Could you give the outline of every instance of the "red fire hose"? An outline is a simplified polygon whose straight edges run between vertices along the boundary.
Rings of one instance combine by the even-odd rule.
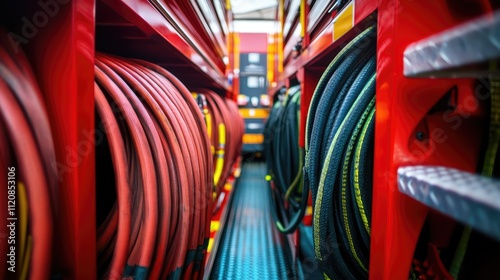
[[[16,269],[17,277],[24,278],[28,276],[28,265],[30,279],[44,279],[49,278],[51,262],[54,216],[55,210],[53,206],[57,198],[58,179],[57,174],[52,168],[55,158],[54,146],[50,127],[42,96],[39,89],[29,64],[23,53],[14,51],[6,38],[3,31],[0,40],[0,128],[1,132],[0,165],[4,174],[6,170],[11,171],[8,188],[15,187],[15,193],[8,199],[16,202],[16,213],[5,213],[9,218],[13,218],[23,210],[27,210],[27,217],[20,217],[15,222],[18,232],[23,230],[20,225],[29,221],[29,229],[25,234],[21,233],[21,240],[17,239]],[[2,247],[1,258],[3,273],[7,271],[8,263],[7,254],[11,251],[6,247]],[[5,226],[0,232],[6,236],[12,235],[9,228]],[[2,198],[3,209],[7,209],[6,191]],[[25,201],[20,201],[25,186],[27,195]],[[26,209],[20,209],[21,204],[27,204]]]
[[[200,93],[204,93],[207,101],[212,129],[211,134],[212,147],[214,147],[214,156],[213,160],[216,174],[215,190],[216,195],[219,194],[225,182],[230,175],[232,167],[241,149],[242,142],[242,138],[244,131],[244,122],[240,115],[236,104],[232,100],[224,99],[212,92],[207,90],[199,90]]]
[[[98,120],[105,136],[108,154],[101,155],[97,158],[109,157],[117,201],[105,201],[109,205],[113,205],[97,228],[98,265],[101,279],[154,279],[167,278],[200,279],[203,274],[203,266],[210,229],[214,183],[214,156],[210,149],[210,142],[220,141],[214,130],[209,137],[202,112],[188,90],[177,78],[161,67],[144,61],[128,60],[98,53],[95,68],[95,101]],[[58,177],[51,167],[55,160],[55,152],[50,127],[41,94],[25,57],[20,53],[15,53],[2,37],[0,48],[0,168],[16,167],[18,182],[26,186],[29,229],[22,241],[23,257],[18,263],[24,264],[17,277],[28,276],[33,279],[45,279],[50,277],[52,243],[57,201]],[[219,190],[229,176],[232,165],[238,155],[244,127],[235,104],[221,98],[212,92],[205,91],[214,119],[225,128],[224,143],[219,145],[225,152],[217,186]],[[8,246],[1,246],[0,267],[6,270]],[[114,187],[98,184],[98,193]],[[1,195],[0,207],[7,207],[7,199]],[[7,181],[7,177],[2,172],[1,179]],[[5,212],[0,218],[8,219]],[[4,228],[1,233],[9,234]]]
[[[123,276],[137,279],[180,278],[189,279],[200,278],[202,274],[202,265],[208,237],[212,198],[213,170],[209,141],[202,114],[190,93],[178,80],[165,70],[153,64],[141,61],[123,59],[99,54],[96,60],[96,80],[100,90],[96,90],[96,102],[101,120],[105,128],[113,160],[117,187],[117,204],[99,228],[98,245],[100,264],[105,265],[112,254],[112,260],[103,276],[112,278]],[[127,213],[121,213],[122,209],[127,207]]]

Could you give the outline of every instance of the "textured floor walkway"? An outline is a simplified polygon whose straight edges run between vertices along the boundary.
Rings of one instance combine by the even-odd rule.
[[[277,231],[271,214],[270,195],[268,184],[265,180],[266,169],[264,163],[244,163],[241,176],[236,187],[230,211],[212,271],[210,279],[295,279],[289,247],[284,236]]]

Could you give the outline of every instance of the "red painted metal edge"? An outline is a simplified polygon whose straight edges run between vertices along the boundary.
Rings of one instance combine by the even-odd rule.
[[[56,218],[53,273],[61,275],[63,279],[96,279],[96,243],[95,182],[94,123],[94,93],[93,89],[94,79],[94,20],[95,2],[90,0],[80,1],[54,1],[59,8],[45,25],[39,28],[37,33],[27,45],[27,50],[46,102],[55,145],[57,162],[52,166],[59,171],[60,184],[58,212]]]
[[[325,29],[312,41],[309,44],[297,58],[291,59],[287,65],[285,65],[283,73],[280,73],[280,80],[288,77],[294,74],[299,69],[308,65],[314,64],[319,61],[333,51],[345,41],[345,36],[339,40],[334,41],[332,36],[333,24],[333,18]],[[376,1],[364,0],[354,0],[355,2],[354,27],[355,33],[359,33],[362,29],[361,23],[377,9],[378,4]],[[330,14],[326,14],[325,16],[330,16]]]
[[[411,79],[403,77],[403,52],[408,45],[423,38],[458,24],[458,20],[451,15],[445,2],[437,1],[420,2],[408,0],[380,0],[378,10],[378,38],[375,143],[370,262],[370,279],[407,279],[416,244],[423,224],[427,216],[428,208],[400,193],[397,186],[397,168],[406,165],[441,165],[474,172],[478,160],[483,124],[480,107],[474,96],[475,88],[471,80],[463,79]],[[456,110],[436,109],[434,105],[456,86]],[[443,224],[431,227],[430,231],[440,231],[447,230]],[[417,140],[416,132],[422,132],[426,139]],[[465,100],[474,104],[468,106]],[[426,24],[420,24],[424,19]]]

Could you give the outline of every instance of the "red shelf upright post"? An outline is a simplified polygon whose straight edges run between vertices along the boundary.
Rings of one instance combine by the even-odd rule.
[[[95,182],[94,115],[94,40],[95,2],[91,0],[65,1],[53,1],[52,13],[48,17],[47,23],[39,27],[37,33],[27,44],[27,51],[45,99],[56,149],[57,163],[52,167],[58,170],[60,179],[54,245],[54,262],[53,273],[61,275],[63,279],[96,279],[96,245]],[[47,12],[39,6],[38,13]]]
[[[400,193],[397,186],[397,167],[408,165],[438,165],[452,167],[466,171],[476,172],[482,131],[478,107],[468,105],[463,101],[473,96],[473,81],[465,79],[410,79],[403,76],[403,52],[409,44],[458,24],[461,19],[454,18],[445,1],[380,0],[378,8],[378,37],[375,144],[373,199],[370,259],[370,279],[408,279],[410,267],[417,241],[423,224],[428,214],[428,208]],[[457,103],[453,112],[431,110],[455,85],[457,89]],[[455,117],[460,118],[460,124],[455,120],[450,119],[450,112]],[[423,133],[425,139],[418,139],[417,133]]]
[[[299,145],[301,148],[305,148],[305,143],[306,125],[309,107],[315,88],[318,83],[324,69],[317,67],[310,67],[308,68],[300,68],[297,74],[298,79],[300,83],[301,90],[300,111],[300,117],[299,140]]]

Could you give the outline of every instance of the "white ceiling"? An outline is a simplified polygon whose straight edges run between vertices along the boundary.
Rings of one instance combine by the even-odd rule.
[[[234,14],[238,14],[251,12],[268,8],[275,7],[277,6],[277,0],[255,0],[251,1],[247,0],[231,0],[231,6]]]
[[[274,21],[264,20],[235,20],[234,23],[234,32],[239,33],[270,33],[277,32],[277,26]]]
[[[231,5],[235,20],[245,19],[246,20],[250,19],[253,20],[274,20],[276,14],[277,0],[231,0]]]

